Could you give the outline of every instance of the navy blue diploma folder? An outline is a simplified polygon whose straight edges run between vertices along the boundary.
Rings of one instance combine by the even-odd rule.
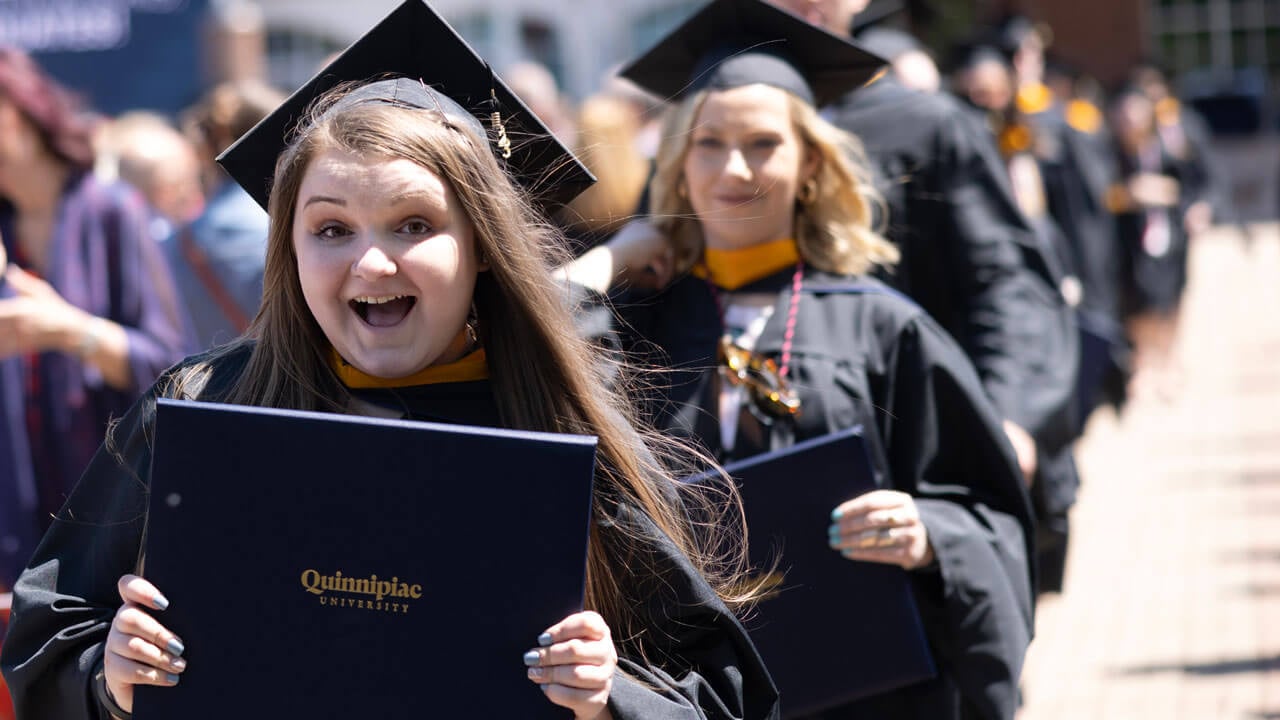
[[[906,572],[899,567],[845,559],[827,544],[831,510],[844,501],[877,488],[859,429],[848,429],[729,465],[725,469],[739,484],[747,522],[753,564],[762,568],[777,558],[781,583],[745,623],[779,689],[784,717],[798,717],[933,677],[936,672]]]
[[[582,608],[596,438],[162,400],[158,403],[144,571],[171,603],[155,616],[184,641],[189,665],[177,687],[138,687],[133,714],[139,720],[183,718],[506,717],[560,719],[563,715],[526,676],[521,657],[547,627]]]

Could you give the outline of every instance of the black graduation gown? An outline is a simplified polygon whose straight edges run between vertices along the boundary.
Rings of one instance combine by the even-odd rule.
[[[888,212],[885,234],[902,252],[901,262],[879,278],[910,296],[956,339],[973,364],[998,412],[1030,432],[1050,452],[1056,452],[1073,440],[1070,407],[1077,366],[1078,343],[1070,312],[1058,291],[1062,273],[1016,205],[992,134],[952,96],[916,92],[887,77],[849,94],[823,112],[835,125],[859,137],[876,172]]]
[[[1102,129],[1090,134],[1068,123],[1065,108],[1054,102],[1038,112],[1026,114],[1024,119],[1032,125],[1035,138],[1033,150],[1040,165],[1045,184],[1050,214],[1074,249],[1075,263],[1083,289],[1082,310],[1110,319],[1118,318],[1120,305],[1120,252],[1116,237],[1112,212],[1107,203],[1108,190],[1119,177],[1107,134]]]
[[[1171,312],[1177,308],[1187,282],[1189,247],[1189,239],[1183,220],[1189,206],[1203,195],[1198,168],[1190,162],[1173,157],[1159,140],[1152,138],[1159,148],[1159,166],[1150,168],[1141,167],[1139,161],[1117,145],[1115,150],[1122,176],[1128,177],[1143,171],[1165,176],[1179,182],[1180,198],[1178,204],[1165,208],[1129,207],[1116,215],[1117,232],[1124,255],[1122,265],[1123,309],[1126,314],[1149,312]],[[1168,244],[1164,252],[1153,252],[1144,241],[1149,225],[1156,218],[1168,228]]]
[[[671,368],[657,380],[646,407],[664,430],[696,440],[723,460],[739,459],[855,425],[869,429],[879,485],[913,494],[937,555],[937,570],[912,572],[914,587],[941,677],[823,715],[828,718],[1012,718],[1017,705],[1017,686],[1025,650],[1033,632],[1032,565],[1033,522],[1021,475],[1000,423],[972,367],[956,343],[916,305],[874,280],[857,280],[808,271],[798,309],[789,374],[803,401],[798,420],[764,427],[745,411],[732,454],[720,447],[715,356],[720,327],[716,301],[706,282],[686,276],[653,297],[618,299],[619,334],[623,349]],[[779,358],[789,306],[791,270],[743,289],[778,292],[776,308],[756,346],[760,352]],[[814,662],[838,662],[817,652]],[[874,652],[874,648],[851,648],[849,652]]]
[[[114,449],[101,448],[15,586],[14,617],[0,660],[20,717],[87,720],[107,717],[91,690],[91,678],[102,663],[105,639],[120,601],[115,587],[119,577],[136,569],[146,509],[150,451],[147,437],[153,425],[155,399],[166,385],[163,377],[124,418],[114,436],[120,440]],[[617,537],[615,526],[647,541],[635,551],[646,556],[637,563],[619,566],[651,569],[654,575],[636,575],[623,582],[625,592],[645,619],[647,663],[623,646],[609,706],[617,718],[776,718],[778,694],[742,627],[688,561],[644,514],[626,505],[616,505],[613,516],[598,519],[606,539]],[[356,393],[367,400],[404,411],[409,418],[497,426],[497,411],[487,381]],[[217,359],[207,384],[190,397],[216,400],[241,372],[249,354],[244,351]]]

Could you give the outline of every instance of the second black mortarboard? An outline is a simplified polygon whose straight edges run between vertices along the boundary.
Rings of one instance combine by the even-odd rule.
[[[820,108],[868,81],[883,67],[886,61],[854,43],[832,34],[762,0],[714,0],[619,73],[647,90],[670,101],[703,89],[721,90],[758,83],[781,88]]]
[[[373,80],[340,102],[373,102],[435,110],[488,140],[500,157],[508,153],[498,146],[493,112],[510,141],[509,156],[504,158],[507,170],[544,207],[566,203],[596,181],[593,175],[554,137],[548,129],[447,22],[421,0],[407,0],[217,158],[220,164],[265,209],[277,158],[286,147],[297,125],[313,101],[340,84]]]

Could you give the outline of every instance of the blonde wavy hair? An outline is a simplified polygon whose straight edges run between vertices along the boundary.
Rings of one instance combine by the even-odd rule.
[[[883,206],[883,201],[872,185],[863,147],[857,138],[822,119],[810,104],[787,92],[787,98],[793,126],[802,145],[820,160],[813,180],[814,196],[803,201],[797,198],[794,237],[801,257],[814,268],[837,274],[862,275],[876,266],[889,266],[899,261],[899,250],[873,228],[873,206]],[[691,94],[667,111],[663,123],[663,139],[656,156],[656,171],[650,185],[650,214],[653,222],[669,239],[675,251],[677,273],[688,272],[701,258],[705,242],[700,222],[687,198],[678,191],[683,181],[684,163],[690,147],[695,121],[710,91],[704,90]]]

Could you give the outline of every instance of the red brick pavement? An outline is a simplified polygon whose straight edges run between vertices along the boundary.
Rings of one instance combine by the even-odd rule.
[[[1073,518],[1073,541],[1064,595],[1043,601],[1024,677],[1025,706],[1018,720],[1140,719],[1153,720],[1280,719],[1280,224],[1255,225],[1251,246],[1232,230],[1218,230],[1195,245],[1178,352],[1187,371],[1184,390],[1176,400],[1136,402],[1121,418],[1102,412],[1093,418],[1078,452],[1085,484]]]

